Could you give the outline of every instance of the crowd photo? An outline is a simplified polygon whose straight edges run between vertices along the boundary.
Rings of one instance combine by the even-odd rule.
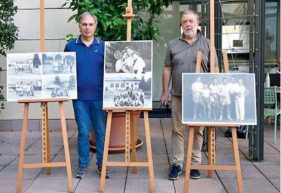
[[[124,106],[128,106],[128,107],[132,106],[136,107],[140,107],[144,105],[144,93],[142,89],[133,89],[128,87],[125,89],[123,88],[116,90],[114,97],[114,103],[116,107],[120,106],[120,107]]]

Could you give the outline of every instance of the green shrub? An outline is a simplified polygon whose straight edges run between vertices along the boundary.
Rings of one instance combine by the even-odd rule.
[[[14,47],[14,43],[16,39],[17,41],[17,33],[18,29],[17,28],[14,24],[14,20],[13,17],[17,11],[17,7],[15,6],[14,5],[13,0],[0,0],[0,54],[5,56],[6,55],[6,51],[11,49]]]
[[[97,30],[96,35],[107,41],[112,40],[118,41],[119,40],[126,40],[126,35],[127,23],[126,19],[121,16],[125,13],[125,11],[127,4],[127,0],[68,0],[64,5],[73,10],[73,11],[77,11],[77,14],[72,15],[69,19],[69,21],[79,18],[79,15],[86,11],[90,12],[96,15],[99,22]],[[132,22],[132,40],[147,40],[154,39],[159,33],[159,29],[157,23],[156,16],[161,14],[164,8],[167,7],[172,0],[133,0],[133,9],[135,16]]]
[[[13,0],[0,0],[0,55],[6,56],[6,51],[12,49],[14,46],[15,40],[17,40],[17,35],[18,28],[14,25],[14,21],[13,17],[17,11],[17,7],[15,6],[14,5]],[[0,85],[0,101],[5,101],[5,98],[3,94],[3,87],[4,86]],[[1,102],[0,109],[4,109],[5,107],[3,102]],[[2,71],[1,67],[0,71]]]

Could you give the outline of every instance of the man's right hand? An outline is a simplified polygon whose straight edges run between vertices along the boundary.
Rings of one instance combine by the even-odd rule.
[[[169,94],[169,86],[171,73],[171,69],[170,65],[168,65],[164,67],[162,79],[163,88],[162,97],[161,95],[160,101],[162,105],[166,105],[168,104]]]
[[[169,96],[169,93],[167,92],[163,92],[161,96],[160,101],[162,105],[167,105]]]

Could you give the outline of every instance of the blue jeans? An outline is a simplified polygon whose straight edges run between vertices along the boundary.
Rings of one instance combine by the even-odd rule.
[[[101,168],[102,164],[103,155],[106,125],[106,113],[102,109],[102,101],[89,101],[73,100],[73,105],[75,116],[76,121],[78,128],[78,161],[79,167],[87,167],[89,163],[90,159],[90,133],[92,126],[94,129],[96,140],[96,165]]]

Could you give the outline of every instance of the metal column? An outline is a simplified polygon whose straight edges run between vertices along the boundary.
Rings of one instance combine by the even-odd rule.
[[[256,86],[257,108],[257,126],[253,127],[253,131],[250,135],[249,146],[249,153],[252,157],[254,161],[263,161],[264,157],[264,122],[263,118],[264,110],[264,59],[265,53],[264,49],[265,39],[265,0],[250,0],[249,6],[254,6],[249,10],[253,10],[252,14],[254,17],[254,23],[251,24],[254,31],[251,32],[251,37],[253,37],[253,49],[250,53],[253,55],[250,55],[250,64],[254,64],[252,69],[256,76]]]

